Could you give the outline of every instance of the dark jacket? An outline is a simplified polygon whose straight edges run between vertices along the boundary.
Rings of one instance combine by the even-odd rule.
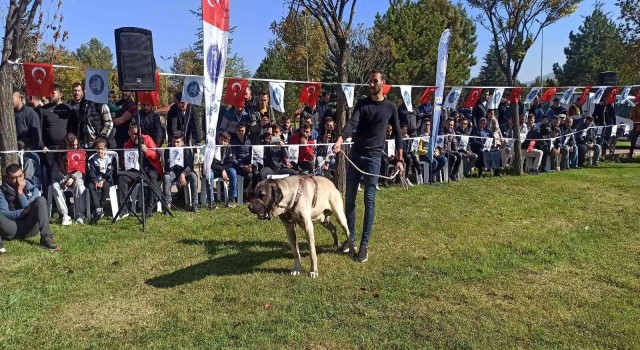
[[[164,142],[165,138],[163,127],[162,128],[160,117],[157,113],[147,112],[140,110],[140,119],[141,133],[150,136],[153,140],[157,147],[161,147]]]
[[[198,145],[201,143],[200,125],[196,107],[191,104],[188,104],[186,111],[180,111],[177,104],[173,104],[170,108],[167,117],[167,126],[169,138],[170,140],[176,131],[183,131],[185,138],[185,144],[189,146]]]
[[[16,131],[18,141],[22,141],[31,150],[42,150],[43,144],[41,137],[41,124],[39,116],[31,107],[24,106],[19,110],[14,112],[15,117]]]
[[[576,143],[575,134],[573,134],[574,130],[574,129],[570,128],[563,124],[559,127],[562,129],[563,137],[563,143],[569,147],[573,147]]]
[[[114,138],[116,142],[117,147],[120,148],[128,141],[129,137],[128,130],[129,132],[129,126],[133,118],[130,121],[115,127],[115,133]],[[126,113],[128,112],[135,116],[136,110],[135,103],[133,100],[123,101],[121,100],[116,104],[121,108],[116,112],[115,119],[122,117]]]
[[[230,143],[233,147],[233,152],[239,165],[247,165],[251,164],[252,158],[252,144],[249,139],[247,135],[245,135],[244,141],[241,141],[236,134],[232,134]]]
[[[575,140],[576,138],[576,143],[580,145],[584,145],[588,143],[596,143],[596,128],[588,128],[587,123],[583,123],[576,129]]]
[[[539,140],[544,136],[542,134],[539,130],[534,128],[528,131],[525,141],[521,143],[521,149],[526,150],[528,149],[530,142],[535,140],[535,143],[534,148],[540,150],[545,151],[544,147],[546,147],[546,150],[549,150],[549,147],[544,145],[544,143]]]
[[[16,220],[21,217],[23,209],[27,207],[32,202],[41,195],[40,190],[30,180],[26,179],[26,185],[22,195],[18,195],[16,190],[12,186],[5,182],[0,187],[0,213],[11,220]]]
[[[282,147],[264,147],[264,166],[271,168],[274,172],[278,171],[286,165],[288,157],[287,148],[286,146]]]
[[[487,112],[487,108],[479,99],[472,111],[472,117],[474,125],[475,126],[479,124],[479,120],[482,118],[486,118]]]
[[[89,159],[87,163],[88,170],[87,175],[87,179],[89,183],[93,183],[101,181],[103,179],[113,185],[113,168],[112,159],[110,156],[106,156],[104,159],[100,159],[97,153],[92,155]]]
[[[483,152],[484,148],[485,138],[480,137],[493,137],[493,133],[488,129],[481,130],[478,128],[474,127],[471,132],[469,136],[475,136],[470,138],[469,142],[469,146],[473,153],[479,154],[479,153]]]
[[[194,170],[194,158],[192,149],[187,148],[183,148],[183,160],[184,158],[183,166],[175,165],[172,168],[170,165],[170,149],[165,150],[164,153],[165,168],[165,172],[173,172],[177,174],[182,173],[186,176],[191,174]]]
[[[211,168],[216,176],[220,175],[222,172],[224,170],[235,167],[237,165],[237,161],[234,153],[233,152],[233,147],[221,147],[221,160],[216,159],[214,158],[212,162]]]
[[[74,100],[68,102],[75,114],[78,122],[78,136],[81,142],[82,148],[92,148],[96,139],[99,137],[107,140],[108,148],[116,148],[115,135],[115,130],[109,107],[110,106],[87,100],[83,98],[78,104]]]
[[[67,133],[72,133],[78,136],[78,127],[79,125],[77,116],[67,104],[63,103],[59,104],[49,103],[38,110],[42,117],[41,132],[43,145],[50,149],[54,149],[58,147]]]

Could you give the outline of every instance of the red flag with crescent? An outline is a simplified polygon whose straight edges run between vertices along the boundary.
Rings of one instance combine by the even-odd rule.
[[[578,105],[580,106],[584,105],[584,104],[586,101],[587,100],[589,91],[592,89],[592,86],[586,86],[583,90],[582,94],[579,100],[578,101]]]
[[[429,103],[432,99],[434,93],[436,89],[436,87],[427,87],[420,98],[419,102],[420,104],[424,104]]]
[[[51,64],[26,62],[23,65],[26,87],[26,93],[31,96],[50,97],[53,95],[54,87],[54,80],[53,67]]]
[[[248,80],[244,79],[231,78],[227,80],[227,84],[225,92],[224,104],[231,105],[240,108],[245,108],[245,94],[248,84]]]
[[[159,92],[159,74],[156,70],[155,75],[155,84],[156,88],[155,91],[147,91],[138,93],[138,102],[141,104],[145,104],[153,106],[159,106],[159,99],[160,101]]]
[[[75,150],[71,151],[67,151],[66,153],[68,173],[70,174],[77,171],[85,175],[86,169],[86,153],[81,150]]]
[[[218,28],[223,31],[228,32],[229,30],[229,0],[203,0],[202,8],[203,16],[203,21],[204,21]]]
[[[382,92],[385,97],[386,95],[387,97],[388,93],[392,87],[392,85],[389,85],[385,84],[384,86],[383,84]]]
[[[481,88],[473,88],[469,93],[465,101],[464,106],[466,108],[470,108],[474,107],[479,98],[481,94],[483,89]]]
[[[619,92],[619,87],[613,87],[610,91],[605,101],[606,106],[607,105],[612,104],[616,101],[617,96]]]
[[[542,96],[541,100],[545,102],[547,102],[551,101],[554,97],[557,91],[557,88],[550,88],[546,90]]]
[[[636,104],[640,103],[640,88],[639,86],[636,92],[635,99],[634,103]]]
[[[516,87],[512,89],[508,99],[511,103],[518,103],[520,99],[522,91],[522,88],[520,87]]]
[[[303,88],[299,96],[299,101],[313,107],[316,105],[318,97],[322,89],[322,83],[307,83]]]

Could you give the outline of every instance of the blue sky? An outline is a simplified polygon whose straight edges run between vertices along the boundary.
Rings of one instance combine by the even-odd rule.
[[[154,48],[157,63],[161,67],[165,68],[165,63],[159,56],[170,57],[195,41],[195,31],[202,24],[188,11],[198,9],[199,0],[181,0],[177,1],[159,0],[116,0],[104,1],[82,0],[65,0],[62,6],[62,13],[66,16],[62,27],[70,33],[66,46],[74,50],[92,37],[96,37],[111,48],[115,54],[114,28],[129,26],[147,28],[153,32]],[[282,0],[231,0],[231,25],[237,27],[233,40],[234,51],[244,58],[249,69],[254,72],[265,55],[264,49],[272,35],[268,26],[286,14],[287,9]],[[543,69],[544,74],[550,73],[554,62],[565,62],[563,48],[567,46],[570,30],[576,31],[584,17],[593,11],[593,1],[583,1],[576,13],[546,28],[545,33]],[[356,6],[355,23],[361,22],[371,26],[376,13],[384,13],[388,6],[388,0],[359,0]],[[540,37],[528,53],[519,76],[520,81],[530,81],[540,74],[540,54],[541,42]],[[472,69],[472,76],[476,76],[490,42],[489,32],[479,25],[477,29],[478,43],[476,54],[479,64]],[[613,1],[608,0],[603,7],[617,19],[619,12]],[[470,14],[474,15],[478,13],[470,9]],[[172,61],[166,61],[167,69]]]

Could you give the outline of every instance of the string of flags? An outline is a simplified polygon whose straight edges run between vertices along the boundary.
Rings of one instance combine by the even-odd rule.
[[[580,89],[582,93],[577,101],[578,106],[587,102],[596,103],[602,101],[606,104],[628,102],[632,89],[636,88],[635,100],[640,102],[640,85],[630,85],[622,88],[617,86],[586,86],[566,87],[559,102],[564,105],[570,105],[576,90]],[[476,104],[484,90],[494,89],[488,104],[490,109],[495,109],[501,101],[506,90],[510,90],[507,100],[513,103],[520,100],[524,87],[470,87],[458,86],[451,87],[443,104],[444,108],[456,109],[464,91],[468,91],[462,105],[469,109]],[[286,85],[293,81],[234,78],[227,78],[224,103],[238,107],[244,107],[244,97],[246,88],[251,80],[263,80],[269,82],[270,105],[274,110],[285,113],[284,100]],[[54,64],[25,62],[23,64],[27,95],[48,96],[53,95],[54,83]],[[89,100],[100,103],[108,103],[109,81],[109,71],[101,69],[87,68],[85,76],[85,97]],[[201,106],[204,94],[204,76],[185,76],[182,93],[183,101]],[[309,105],[314,106],[322,90],[323,84],[333,84],[317,82],[299,82],[304,84],[297,101]],[[562,87],[551,87],[543,89],[539,87],[532,87],[524,99],[525,104],[532,103],[536,97],[545,102],[551,102]],[[382,93],[386,95],[395,87],[399,88],[404,103],[411,112],[413,108],[412,90],[423,86],[385,84]],[[159,106],[159,75],[156,71],[156,90],[139,93],[140,101],[154,106]],[[362,84],[341,83],[341,87],[345,95],[348,107],[354,107],[355,87]],[[436,87],[427,85],[417,101],[419,105],[432,102]]]

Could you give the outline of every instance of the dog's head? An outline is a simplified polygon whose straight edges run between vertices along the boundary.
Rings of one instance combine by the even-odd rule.
[[[282,191],[275,180],[264,180],[257,185],[253,191],[249,195],[249,211],[254,214],[261,220],[270,220],[274,210],[283,199],[283,195]]]

